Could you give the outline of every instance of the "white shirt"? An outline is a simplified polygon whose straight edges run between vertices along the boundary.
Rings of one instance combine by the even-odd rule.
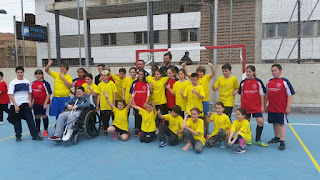
[[[29,101],[29,93],[32,93],[32,90],[30,81],[26,79],[21,80],[15,79],[10,82],[8,92],[9,95],[13,95],[14,98],[17,105],[19,106],[24,103],[28,103]],[[11,105],[13,105],[12,101],[10,104]]]

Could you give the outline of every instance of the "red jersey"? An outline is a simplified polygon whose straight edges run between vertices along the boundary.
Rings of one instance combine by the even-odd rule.
[[[261,101],[260,96],[264,95],[266,93],[266,89],[263,83],[260,79],[256,78],[252,79],[245,79],[240,83],[239,92],[238,92],[241,96],[241,108],[245,109],[247,113],[261,113]]]
[[[269,102],[268,106],[268,110],[269,112],[278,113],[285,113],[285,112],[287,105],[287,100],[288,96],[294,95],[295,93],[293,88],[291,84],[287,79],[283,78],[273,78],[267,83],[267,87],[268,101]]]
[[[175,100],[175,95],[171,95],[173,94],[166,88],[166,92],[167,106],[168,108],[172,109],[173,106],[176,105]],[[173,89],[173,87],[174,83],[178,80],[174,79],[170,79],[167,81],[167,85],[170,85],[170,88]]]
[[[7,85],[5,82],[6,81],[2,81],[1,83],[0,81],[0,90],[2,93],[0,95],[0,104],[9,104],[10,102],[8,94],[8,90]]]
[[[73,80],[73,83],[75,88],[80,86],[85,83],[85,79],[84,79],[77,78]]]
[[[142,108],[143,108],[143,106],[146,102],[147,97],[150,95],[149,86],[146,82],[142,82],[142,81],[135,80],[132,85],[130,91],[131,95],[133,93],[135,93],[134,101],[136,105]]]
[[[31,86],[32,90],[33,100],[34,98],[34,104],[39,105],[43,105],[45,101],[46,97],[48,94],[52,94],[51,86],[50,85],[47,81],[43,80],[44,81],[34,81]],[[50,100],[49,99],[48,104],[50,104]]]

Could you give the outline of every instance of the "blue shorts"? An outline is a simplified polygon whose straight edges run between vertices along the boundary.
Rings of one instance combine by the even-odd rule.
[[[50,112],[51,117],[52,116],[56,116],[56,118],[57,118],[59,114],[63,112],[65,103],[70,99],[69,95],[68,97],[53,97],[52,100]]]
[[[47,115],[48,117],[50,110],[50,105],[49,103],[46,109],[43,108],[43,105],[38,105],[34,104],[33,107],[34,115]]]
[[[276,113],[268,112],[268,123],[272,123],[283,124],[287,124],[288,122],[287,115],[283,113]]]
[[[206,116],[210,110],[209,101],[204,101],[202,102],[203,108],[204,116]]]
[[[245,115],[249,118],[253,117],[256,118],[263,117],[262,113],[248,113]]]

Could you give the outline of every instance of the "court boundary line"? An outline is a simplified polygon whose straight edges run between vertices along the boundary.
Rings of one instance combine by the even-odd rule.
[[[12,136],[1,139],[0,138],[0,142],[3,141],[10,139],[15,137],[15,135]],[[22,133],[21,135],[27,134],[31,132],[29,131]],[[56,124],[52,124],[47,127],[49,127],[53,126]],[[45,129],[43,127],[39,129]]]
[[[320,126],[320,124],[316,124],[302,123],[290,123],[291,125],[302,126]],[[258,122],[251,122],[249,123],[255,124]],[[269,124],[269,123],[265,121],[264,124]]]
[[[294,129],[289,122],[288,125],[298,140],[305,151],[311,160],[318,171],[320,174],[320,167],[319,165],[310,152],[301,139]]]

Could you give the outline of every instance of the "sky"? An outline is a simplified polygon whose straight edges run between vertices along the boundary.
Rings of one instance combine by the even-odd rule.
[[[13,33],[14,29],[13,22],[13,16],[16,16],[16,20],[19,21],[21,21],[21,0],[0,0],[0,9],[2,9],[6,10],[7,14],[0,14],[0,32],[8,32]],[[35,0],[23,0],[23,7],[24,13],[31,13],[35,14]]]

